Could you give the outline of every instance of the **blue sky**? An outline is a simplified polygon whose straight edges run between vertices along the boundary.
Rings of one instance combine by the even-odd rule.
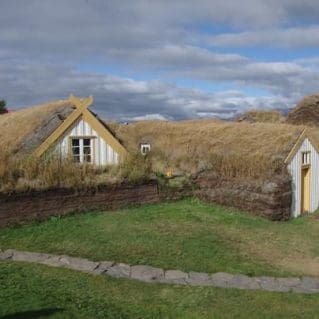
[[[0,5],[2,16],[0,23],[0,98],[5,98],[12,109],[65,98],[71,93],[83,96],[92,94],[95,100],[93,108],[103,116],[122,121],[146,118],[175,119],[185,119],[207,117],[231,118],[247,110],[258,109],[288,109],[294,106],[302,97],[319,91],[319,2],[312,0],[259,0],[225,1],[203,0],[196,1],[182,0],[130,0],[125,1],[97,0],[1,0]]]

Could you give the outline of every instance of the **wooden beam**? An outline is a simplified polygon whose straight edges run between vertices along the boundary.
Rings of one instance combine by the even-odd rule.
[[[110,145],[119,155],[122,159],[128,155],[127,151],[124,147],[109,131],[89,110],[86,110],[83,114],[83,119],[98,133],[100,137],[104,139],[106,143]]]
[[[285,160],[284,164],[289,164],[293,158],[300,148],[303,142],[306,138],[309,139],[310,142],[317,152],[319,155],[319,149],[317,144],[315,143],[314,142],[311,136],[312,135],[307,132],[309,131],[306,127],[302,132],[294,146],[290,152]]]
[[[82,99],[80,99],[76,97],[72,94],[69,97],[69,99],[70,103],[74,105],[77,109],[83,112],[88,109],[89,106],[92,105],[93,101],[93,97],[92,95],[86,98]]]
[[[291,163],[290,162],[299,149],[301,145],[305,138],[306,134],[306,128],[305,128],[300,135],[297,140],[295,144],[289,153],[285,160],[285,164]]]
[[[36,149],[35,154],[35,155],[39,157],[43,155],[63,134],[70,128],[73,123],[75,123],[82,114],[81,110],[75,109],[77,110],[74,110],[58,128]]]

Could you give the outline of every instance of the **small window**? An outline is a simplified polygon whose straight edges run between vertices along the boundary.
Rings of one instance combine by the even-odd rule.
[[[142,143],[140,146],[141,153],[144,155],[145,155],[150,152],[151,148],[150,144],[148,143]]]
[[[71,138],[71,153],[75,162],[80,163],[85,163],[83,162],[92,163],[92,139],[90,138]]]
[[[302,165],[310,165],[310,152],[303,152],[302,155]]]

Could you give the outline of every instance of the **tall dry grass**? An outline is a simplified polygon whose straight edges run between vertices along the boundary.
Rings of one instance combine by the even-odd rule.
[[[125,181],[133,183],[139,183],[149,178],[152,173],[152,166],[149,157],[145,157],[140,154],[134,154],[118,165],[114,165],[99,167],[89,164],[80,164],[76,163],[70,158],[62,158],[54,153],[49,154],[45,157],[40,158],[33,156],[14,156],[9,149],[3,151],[0,155],[0,192],[7,192],[45,189],[67,187],[78,189],[118,183]]]
[[[163,171],[172,170],[178,173],[192,175],[204,170],[213,172],[222,177],[250,180],[266,179],[276,174],[282,173],[286,168],[284,161],[303,130],[303,127],[283,124],[260,123],[256,124],[227,122],[212,120],[195,120],[178,122],[162,121],[146,121],[125,125],[119,125],[111,127],[115,134],[131,152],[139,148],[139,144],[146,142],[151,143],[151,151],[150,156],[153,171]]]

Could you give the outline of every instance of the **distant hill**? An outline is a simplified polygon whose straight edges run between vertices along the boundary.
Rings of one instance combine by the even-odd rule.
[[[313,95],[307,96],[302,99],[297,105],[297,106],[288,113],[287,119],[287,123],[291,124],[300,125],[319,126],[319,94],[315,94]]]
[[[285,122],[285,118],[281,113],[281,112],[274,110],[255,110],[253,111],[249,111],[242,114],[238,116],[235,120],[237,122],[260,123],[281,123]]]

